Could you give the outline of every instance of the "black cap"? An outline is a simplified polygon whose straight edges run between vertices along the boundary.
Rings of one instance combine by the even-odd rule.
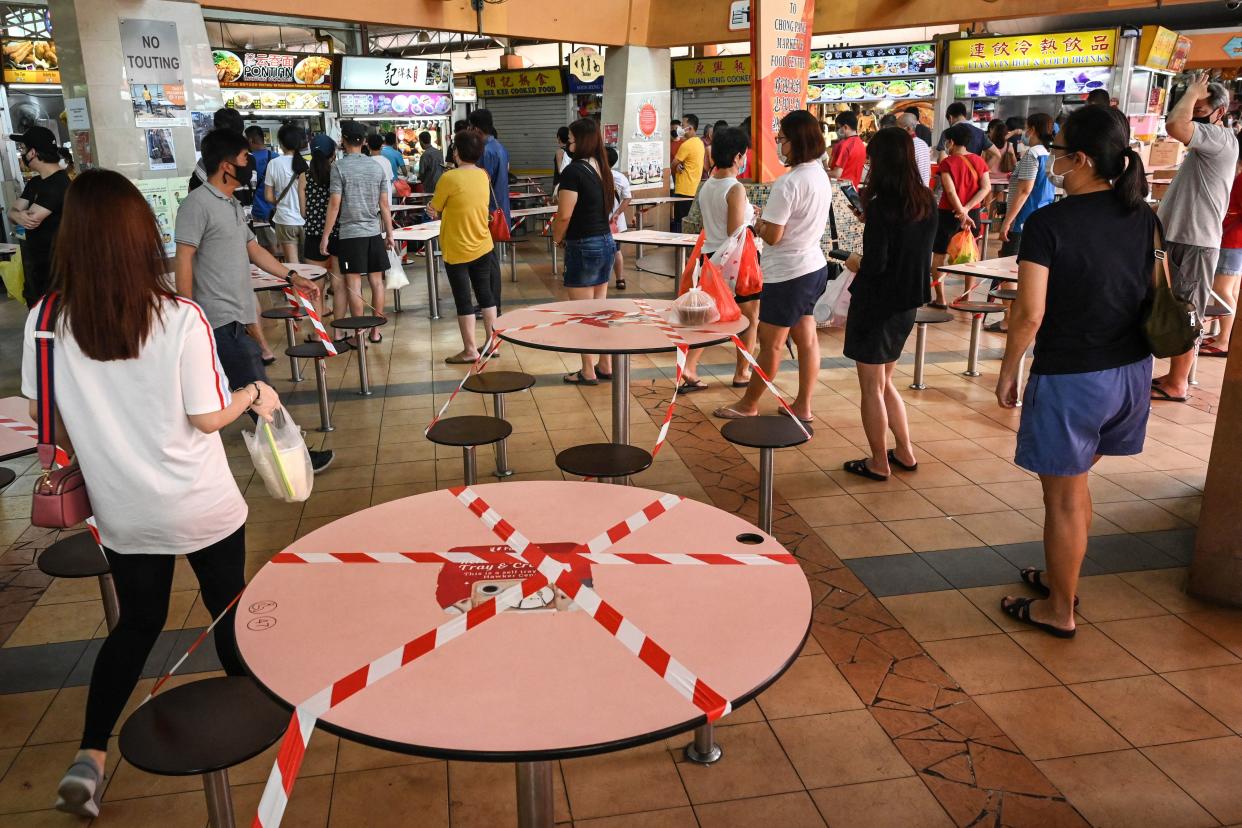
[[[366,139],[367,133],[367,127],[363,124],[357,121],[351,120],[347,120],[340,123],[341,134],[343,138],[352,142],[358,142]]]
[[[57,152],[59,148],[56,137],[52,131],[44,127],[38,126],[32,126],[24,133],[10,135],[11,140],[21,144],[30,149],[41,151]]]

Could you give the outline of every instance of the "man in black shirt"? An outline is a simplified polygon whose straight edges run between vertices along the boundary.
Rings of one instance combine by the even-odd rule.
[[[22,248],[24,268],[23,297],[29,307],[33,307],[50,287],[52,255],[56,234],[60,224],[65,194],[71,182],[64,170],[60,166],[59,148],[54,134],[48,128],[33,126],[24,133],[9,136],[18,144],[19,155],[24,165],[34,173],[7,215],[14,224],[26,229],[26,238]]]

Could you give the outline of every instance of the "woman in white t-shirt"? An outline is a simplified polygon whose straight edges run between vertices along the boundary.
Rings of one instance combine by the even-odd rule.
[[[776,144],[789,171],[775,181],[755,230],[765,245],[763,260],[763,285],[758,316],[758,363],[768,378],[775,378],[787,337],[792,337],[798,356],[799,390],[790,408],[803,423],[812,422],[811,399],[820,365],[820,351],[812,309],[827,285],[827,262],[820,245],[831,207],[832,187],[820,159],[825,149],[819,122],[805,109],[788,113],[781,121]],[[715,416],[726,419],[739,419],[759,414],[759,401],[767,387],[759,376],[752,376],[744,396],[734,405],[716,409]]]
[[[275,392],[261,381],[231,393],[217,356],[212,329],[198,304],[176,296],[166,282],[162,239],[153,213],[135,186],[117,172],[99,169],[84,171],[67,192],[55,252],[55,292],[34,307],[25,326],[21,387],[35,417],[39,387],[35,343],[38,318],[47,302],[55,302],[52,397],[62,425],[57,427],[57,441],[79,461],[120,604],[120,619],[101,646],[92,673],[79,752],[59,785],[57,809],[82,816],[97,817],[108,741],[165,622],[176,560],[184,555],[197,576],[204,605],[213,618],[219,616],[244,586],[246,504],[229,467],[218,431],[249,410],[268,418],[280,403]],[[232,617],[225,617],[215,628],[215,646],[226,673],[246,675],[236,650]]]
[[[277,240],[286,263],[298,264],[305,244],[305,220],[304,213],[307,163],[300,153],[306,139],[304,131],[296,125],[286,124],[279,129],[277,138],[282,150],[282,156],[269,162],[265,178],[265,198],[269,204],[274,205],[273,220]]]

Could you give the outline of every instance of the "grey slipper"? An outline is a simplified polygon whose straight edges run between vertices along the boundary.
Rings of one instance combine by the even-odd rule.
[[[102,784],[103,778],[93,762],[86,760],[79,760],[71,764],[58,787],[58,798],[54,808],[61,811],[83,817],[96,818],[99,814],[99,800],[103,791]]]

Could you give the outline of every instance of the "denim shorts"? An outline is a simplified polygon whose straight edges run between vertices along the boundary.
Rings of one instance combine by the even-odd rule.
[[[1089,471],[1096,455],[1120,456],[1142,453],[1150,406],[1152,358],[1148,357],[1130,364],[1108,370],[1070,374],[1033,374],[1025,388],[1015,459],[1017,465],[1037,474],[1052,476],[1075,476]]]
[[[1220,248],[1216,271],[1216,275],[1221,276],[1237,276],[1242,274],[1242,248]]]
[[[577,239],[566,239],[564,256],[563,283],[566,288],[584,288],[606,284],[610,278],[617,249],[615,242],[609,233]]]
[[[759,321],[776,326],[790,328],[799,322],[802,317],[812,315],[816,303],[826,288],[827,283],[828,267],[826,265],[818,270],[789,280],[775,282],[765,281],[760,295]]]

